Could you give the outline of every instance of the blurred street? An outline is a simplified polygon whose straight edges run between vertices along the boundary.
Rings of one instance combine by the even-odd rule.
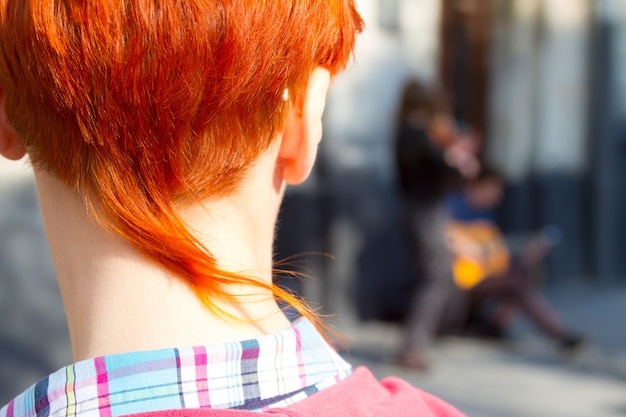
[[[615,284],[601,287],[567,287],[551,286],[547,294],[564,318],[589,338],[588,343],[573,357],[565,358],[527,323],[520,321],[516,324],[512,341],[498,343],[458,337],[447,337],[436,344],[432,369],[425,374],[393,366],[393,357],[401,339],[401,329],[397,326],[375,323],[359,323],[347,296],[334,324],[341,332],[354,337],[343,353],[353,364],[370,366],[379,378],[396,375],[451,402],[470,416],[489,417],[523,417],[532,416],[569,417],[586,416],[609,417],[626,416],[626,289]],[[61,301],[55,282],[33,182],[19,164],[8,167],[4,161],[0,166],[0,322],[0,403],[4,403],[39,378],[71,361],[71,356]],[[338,258],[336,268],[340,268],[342,260]]]
[[[626,314],[626,287],[601,290],[579,291],[551,298],[567,322],[573,323],[590,338],[588,342],[577,354],[570,357],[563,356],[556,347],[538,335],[528,323],[520,322],[511,341],[493,342],[462,337],[446,337],[439,341],[434,348],[432,369],[424,373],[407,370],[393,364],[393,357],[401,340],[401,328],[378,324],[355,324],[339,328],[355,337],[345,355],[353,364],[369,366],[379,378],[392,375],[406,379],[416,386],[438,395],[459,408],[469,416],[492,417],[519,417],[540,416],[563,417],[591,416],[606,417],[626,416],[626,347],[624,318]]]

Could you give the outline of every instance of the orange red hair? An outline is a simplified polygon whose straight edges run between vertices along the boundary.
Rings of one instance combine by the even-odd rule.
[[[193,236],[176,211],[181,204],[223,196],[233,191],[252,162],[265,150],[283,126],[289,103],[283,99],[283,91],[288,87],[291,101],[298,97],[314,67],[321,66],[335,74],[346,65],[363,24],[352,0],[137,0],[116,1],[100,0],[0,0],[0,84],[5,91],[7,118],[25,142],[34,167],[51,172],[69,186],[80,191],[91,206],[97,201],[105,216],[99,221],[122,235],[144,254],[186,280],[210,308],[218,298],[233,301],[224,286],[253,280],[218,268],[215,259]],[[302,310],[304,305],[280,289],[272,287],[274,293]]]

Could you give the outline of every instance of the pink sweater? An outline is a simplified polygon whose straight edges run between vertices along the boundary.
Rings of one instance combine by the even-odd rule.
[[[404,416],[427,417],[465,417],[462,413],[448,404],[398,378],[393,377],[387,378],[379,382],[367,368],[361,367],[356,369],[351,376],[338,383],[286,408],[272,408],[262,414],[270,414],[274,417],[334,417],[351,416],[392,417]],[[133,417],[259,417],[258,412],[226,409],[219,410],[209,409],[184,409],[134,414]]]

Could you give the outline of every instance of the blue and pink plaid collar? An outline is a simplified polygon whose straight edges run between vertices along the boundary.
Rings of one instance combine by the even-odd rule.
[[[255,410],[289,405],[339,381],[351,373],[351,368],[325,341],[309,321],[301,318],[290,328],[278,333],[251,340],[220,345],[189,348],[177,348],[112,355],[82,361],[61,369],[32,386],[0,410],[0,417],[53,416],[79,416],[110,417],[136,413],[186,408],[231,408]]]

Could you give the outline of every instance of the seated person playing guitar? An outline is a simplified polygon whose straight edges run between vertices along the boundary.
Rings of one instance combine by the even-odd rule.
[[[485,168],[476,179],[470,182],[460,191],[449,198],[453,221],[447,226],[446,235],[448,245],[455,258],[452,267],[456,285],[461,289],[467,291],[474,304],[480,306],[488,300],[495,300],[495,308],[491,310],[486,318],[489,328],[494,332],[500,333],[504,330],[516,311],[520,309],[527,313],[545,334],[556,340],[562,349],[571,350],[579,346],[582,338],[569,331],[559,318],[556,313],[537,289],[533,280],[534,273],[550,249],[558,239],[553,233],[540,233],[530,238],[517,253],[513,254],[496,222],[494,210],[502,199],[504,190],[503,181],[496,173]]]

